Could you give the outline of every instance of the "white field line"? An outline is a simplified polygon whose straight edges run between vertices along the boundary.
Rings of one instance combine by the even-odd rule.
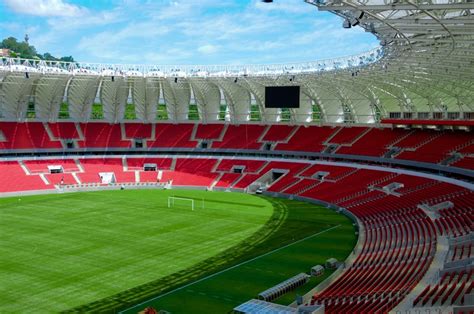
[[[154,301],[180,290],[184,289],[188,287],[216,276],[228,271],[234,269],[251,262],[266,256],[270,255],[279,251],[286,248],[307,240],[329,231],[337,228],[341,226],[340,224],[319,232],[296,241],[258,256],[225,269],[207,276],[195,281],[179,287],[166,293],[157,296],[153,298],[128,308],[122,311],[118,312],[120,314],[132,309],[143,305],[146,303]]]

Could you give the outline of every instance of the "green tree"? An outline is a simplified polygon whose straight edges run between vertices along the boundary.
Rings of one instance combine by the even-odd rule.
[[[74,58],[71,56],[66,56],[59,58],[54,57],[51,53],[47,52],[43,54],[38,53],[36,49],[33,45],[30,45],[26,42],[20,42],[14,37],[10,37],[3,39],[0,43],[0,48],[10,49],[10,57],[19,57],[29,59],[38,59],[51,61],[55,61],[74,62]]]
[[[4,48],[16,51],[17,47],[18,47],[18,43],[16,38],[12,37],[8,37],[1,42],[0,47],[0,48]]]
[[[1,42],[0,47],[0,48],[4,48],[9,49],[13,52],[16,54],[14,55],[24,58],[33,58],[37,53],[35,47],[28,44],[29,43],[23,42],[18,42],[17,38],[12,37],[8,37]]]
[[[56,61],[57,59],[48,52],[47,52],[43,54],[42,58],[43,60],[52,61]]]
[[[65,57],[61,57],[60,60],[60,61],[69,62],[73,62],[75,61],[73,57],[71,56],[63,56]]]

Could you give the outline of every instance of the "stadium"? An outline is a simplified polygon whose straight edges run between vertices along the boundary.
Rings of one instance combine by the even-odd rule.
[[[270,64],[177,65],[113,64],[1,56],[0,73],[0,313],[102,312],[122,313],[474,313],[474,40],[474,3],[470,0],[399,1],[395,0],[301,0],[317,14],[326,11],[339,16],[343,28],[360,28],[376,38],[380,46],[361,54],[311,62]]]

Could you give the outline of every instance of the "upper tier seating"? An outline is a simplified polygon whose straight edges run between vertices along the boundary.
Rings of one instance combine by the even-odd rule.
[[[152,135],[152,124],[132,123],[129,123],[125,124],[125,132],[126,138],[130,138],[131,139],[135,138],[142,139],[151,139]]]
[[[439,136],[428,142],[422,145],[414,151],[404,151],[395,158],[404,159],[420,161],[425,162],[436,163],[441,162],[445,157],[446,159],[448,153],[455,150],[464,144],[473,141],[473,137],[472,133],[464,132],[458,132],[454,135],[452,134]]]
[[[75,124],[70,122],[50,123],[46,124],[35,122],[24,123],[8,122],[0,122],[0,150],[9,149],[35,150],[39,149],[64,150],[66,144],[63,140],[72,140],[77,143],[77,148],[101,150],[133,148],[133,139],[142,139],[144,149],[167,148],[196,148],[200,140],[208,140],[212,149],[244,149],[261,150],[265,149],[265,142],[275,143],[274,150],[283,151],[330,152],[334,154],[354,155],[380,157],[434,163],[444,162],[451,166],[474,170],[474,137],[472,132],[456,131],[413,130],[381,128],[312,126],[266,125],[247,124],[243,125],[226,125],[222,123],[210,124],[193,124],[189,123],[177,124],[164,123],[150,124],[131,123],[113,124],[92,122]]]
[[[0,125],[0,130],[3,134],[6,140],[5,142],[0,141],[0,149],[61,149],[62,145],[60,141],[52,141],[46,131],[42,123],[34,122],[25,123],[7,122],[2,122]]]
[[[328,143],[339,144],[349,144],[353,142],[359,137],[363,135],[363,133],[367,131],[367,127],[347,127],[345,128],[339,128],[339,130],[328,142]]]
[[[213,141],[212,148],[243,149],[260,149],[262,145],[261,143],[257,143],[258,138],[260,137],[265,127],[260,125],[229,125],[223,137],[222,141]]]
[[[265,134],[262,139],[262,141],[275,142],[281,142],[287,140],[291,133],[296,127],[285,125],[271,125]]]
[[[471,144],[467,146],[462,148],[463,149],[458,150],[458,152],[463,154],[466,155],[474,155],[474,143],[472,144]]]
[[[224,124],[200,124],[197,126],[197,130],[195,135],[195,139],[214,140],[218,139],[221,135],[224,128]]]
[[[55,138],[62,139],[77,139],[79,138],[79,134],[76,127],[75,123],[67,122],[63,122],[59,123],[48,123],[48,126],[52,134]]]
[[[291,150],[314,152],[319,152],[323,151],[326,147],[322,144],[338,129],[331,127],[317,127],[313,126],[307,127],[300,126],[296,132],[291,138],[288,143],[281,143],[276,146],[275,150],[293,151]]]
[[[408,136],[404,137],[399,141],[393,144],[393,146],[406,149],[415,149],[431,140],[443,134],[440,132],[429,130],[416,130],[418,131],[413,131],[408,134]]]
[[[127,140],[122,140],[122,136],[121,127],[119,124],[115,124],[111,125],[106,123],[88,123],[86,124],[82,123],[80,124],[84,137],[84,141],[78,141],[80,147],[85,148],[107,148],[120,147],[127,148],[131,147],[131,141]]]
[[[372,128],[369,132],[350,146],[341,147],[335,152],[339,154],[362,155],[380,157],[384,155],[385,152],[387,152],[387,146],[391,144],[396,140],[400,138],[408,133],[408,131],[400,129],[384,129]]]
[[[451,166],[468,169],[473,170],[474,170],[474,157],[465,157],[451,164]]]
[[[164,148],[167,147],[183,147],[185,148],[196,147],[197,142],[190,140],[194,125],[192,124],[156,124],[155,129],[155,139],[148,142],[148,147]]]

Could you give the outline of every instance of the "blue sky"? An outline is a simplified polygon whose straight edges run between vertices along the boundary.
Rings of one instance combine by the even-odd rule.
[[[275,0],[273,4],[262,3],[257,0],[51,0],[0,0],[0,38],[11,36],[21,39],[28,33],[32,44],[42,53],[49,52],[56,56],[73,55],[77,61],[92,62],[145,64],[266,64],[311,61],[360,53],[376,47],[378,43],[374,36],[358,28],[342,29],[342,19],[330,13],[318,11],[316,7],[299,0]]]

